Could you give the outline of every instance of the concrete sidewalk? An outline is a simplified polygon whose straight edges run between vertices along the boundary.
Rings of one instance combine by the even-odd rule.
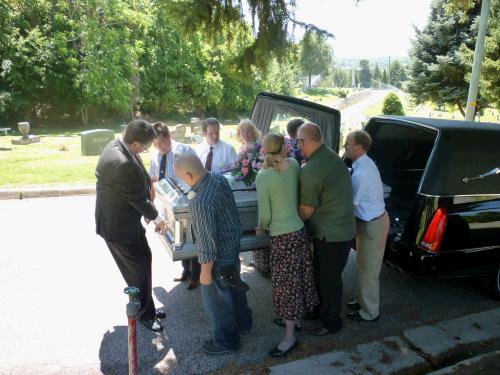
[[[271,367],[269,372],[274,375],[308,374],[402,374],[410,372],[413,374],[426,373],[440,369],[436,374],[447,374],[456,373],[458,368],[476,368],[486,361],[489,368],[495,369],[492,373],[500,373],[500,308],[443,321],[435,324],[406,330],[401,336],[394,336],[364,344],[360,344],[348,350],[335,351]]]
[[[78,185],[67,185],[45,186],[23,187],[4,189],[0,189],[0,199],[22,199],[31,198],[54,197],[64,196],[83,195],[95,195],[95,182],[94,184]]]

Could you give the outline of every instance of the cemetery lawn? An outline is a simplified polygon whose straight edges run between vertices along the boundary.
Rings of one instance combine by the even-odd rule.
[[[95,185],[95,169],[99,156],[81,156],[81,150],[80,133],[74,131],[49,130],[39,131],[35,129],[29,133],[40,136],[40,142],[27,145],[11,145],[11,139],[16,139],[21,136],[16,130],[13,136],[6,136],[0,135],[0,188],[10,188],[39,186],[78,185]],[[235,137],[236,124],[223,125],[222,138],[230,142],[238,150],[239,144]],[[151,155],[153,154],[154,145],[141,155],[145,168],[149,169]],[[115,133],[115,137],[119,137],[120,133]]]

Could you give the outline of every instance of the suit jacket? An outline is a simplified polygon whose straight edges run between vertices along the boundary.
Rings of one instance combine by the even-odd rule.
[[[150,178],[140,159],[133,156],[121,140],[115,139],[105,147],[99,159],[96,169],[96,207],[95,211],[96,227],[96,232],[106,240],[111,242],[128,243],[137,241],[145,231],[141,223],[141,215],[153,221],[159,214],[149,199],[151,183]]]

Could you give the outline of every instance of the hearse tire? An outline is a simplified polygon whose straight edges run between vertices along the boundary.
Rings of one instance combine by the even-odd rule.
[[[489,279],[489,289],[491,294],[493,298],[498,299],[500,299],[500,264],[497,264],[493,270],[491,271]]]

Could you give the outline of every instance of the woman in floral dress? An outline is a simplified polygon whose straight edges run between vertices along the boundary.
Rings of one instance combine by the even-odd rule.
[[[273,322],[286,327],[284,339],[269,352],[272,357],[282,357],[297,347],[296,330],[300,330],[300,320],[307,312],[312,311],[319,301],[314,285],[312,259],[312,254],[307,240],[304,224],[298,215],[299,176],[300,166],[294,158],[287,158],[284,137],[278,134],[268,134],[263,141],[263,147],[266,153],[263,165],[256,178],[256,182],[258,197],[259,227],[256,231],[258,235],[262,235],[264,231],[268,231],[271,237],[270,260],[273,302],[277,317]]]

